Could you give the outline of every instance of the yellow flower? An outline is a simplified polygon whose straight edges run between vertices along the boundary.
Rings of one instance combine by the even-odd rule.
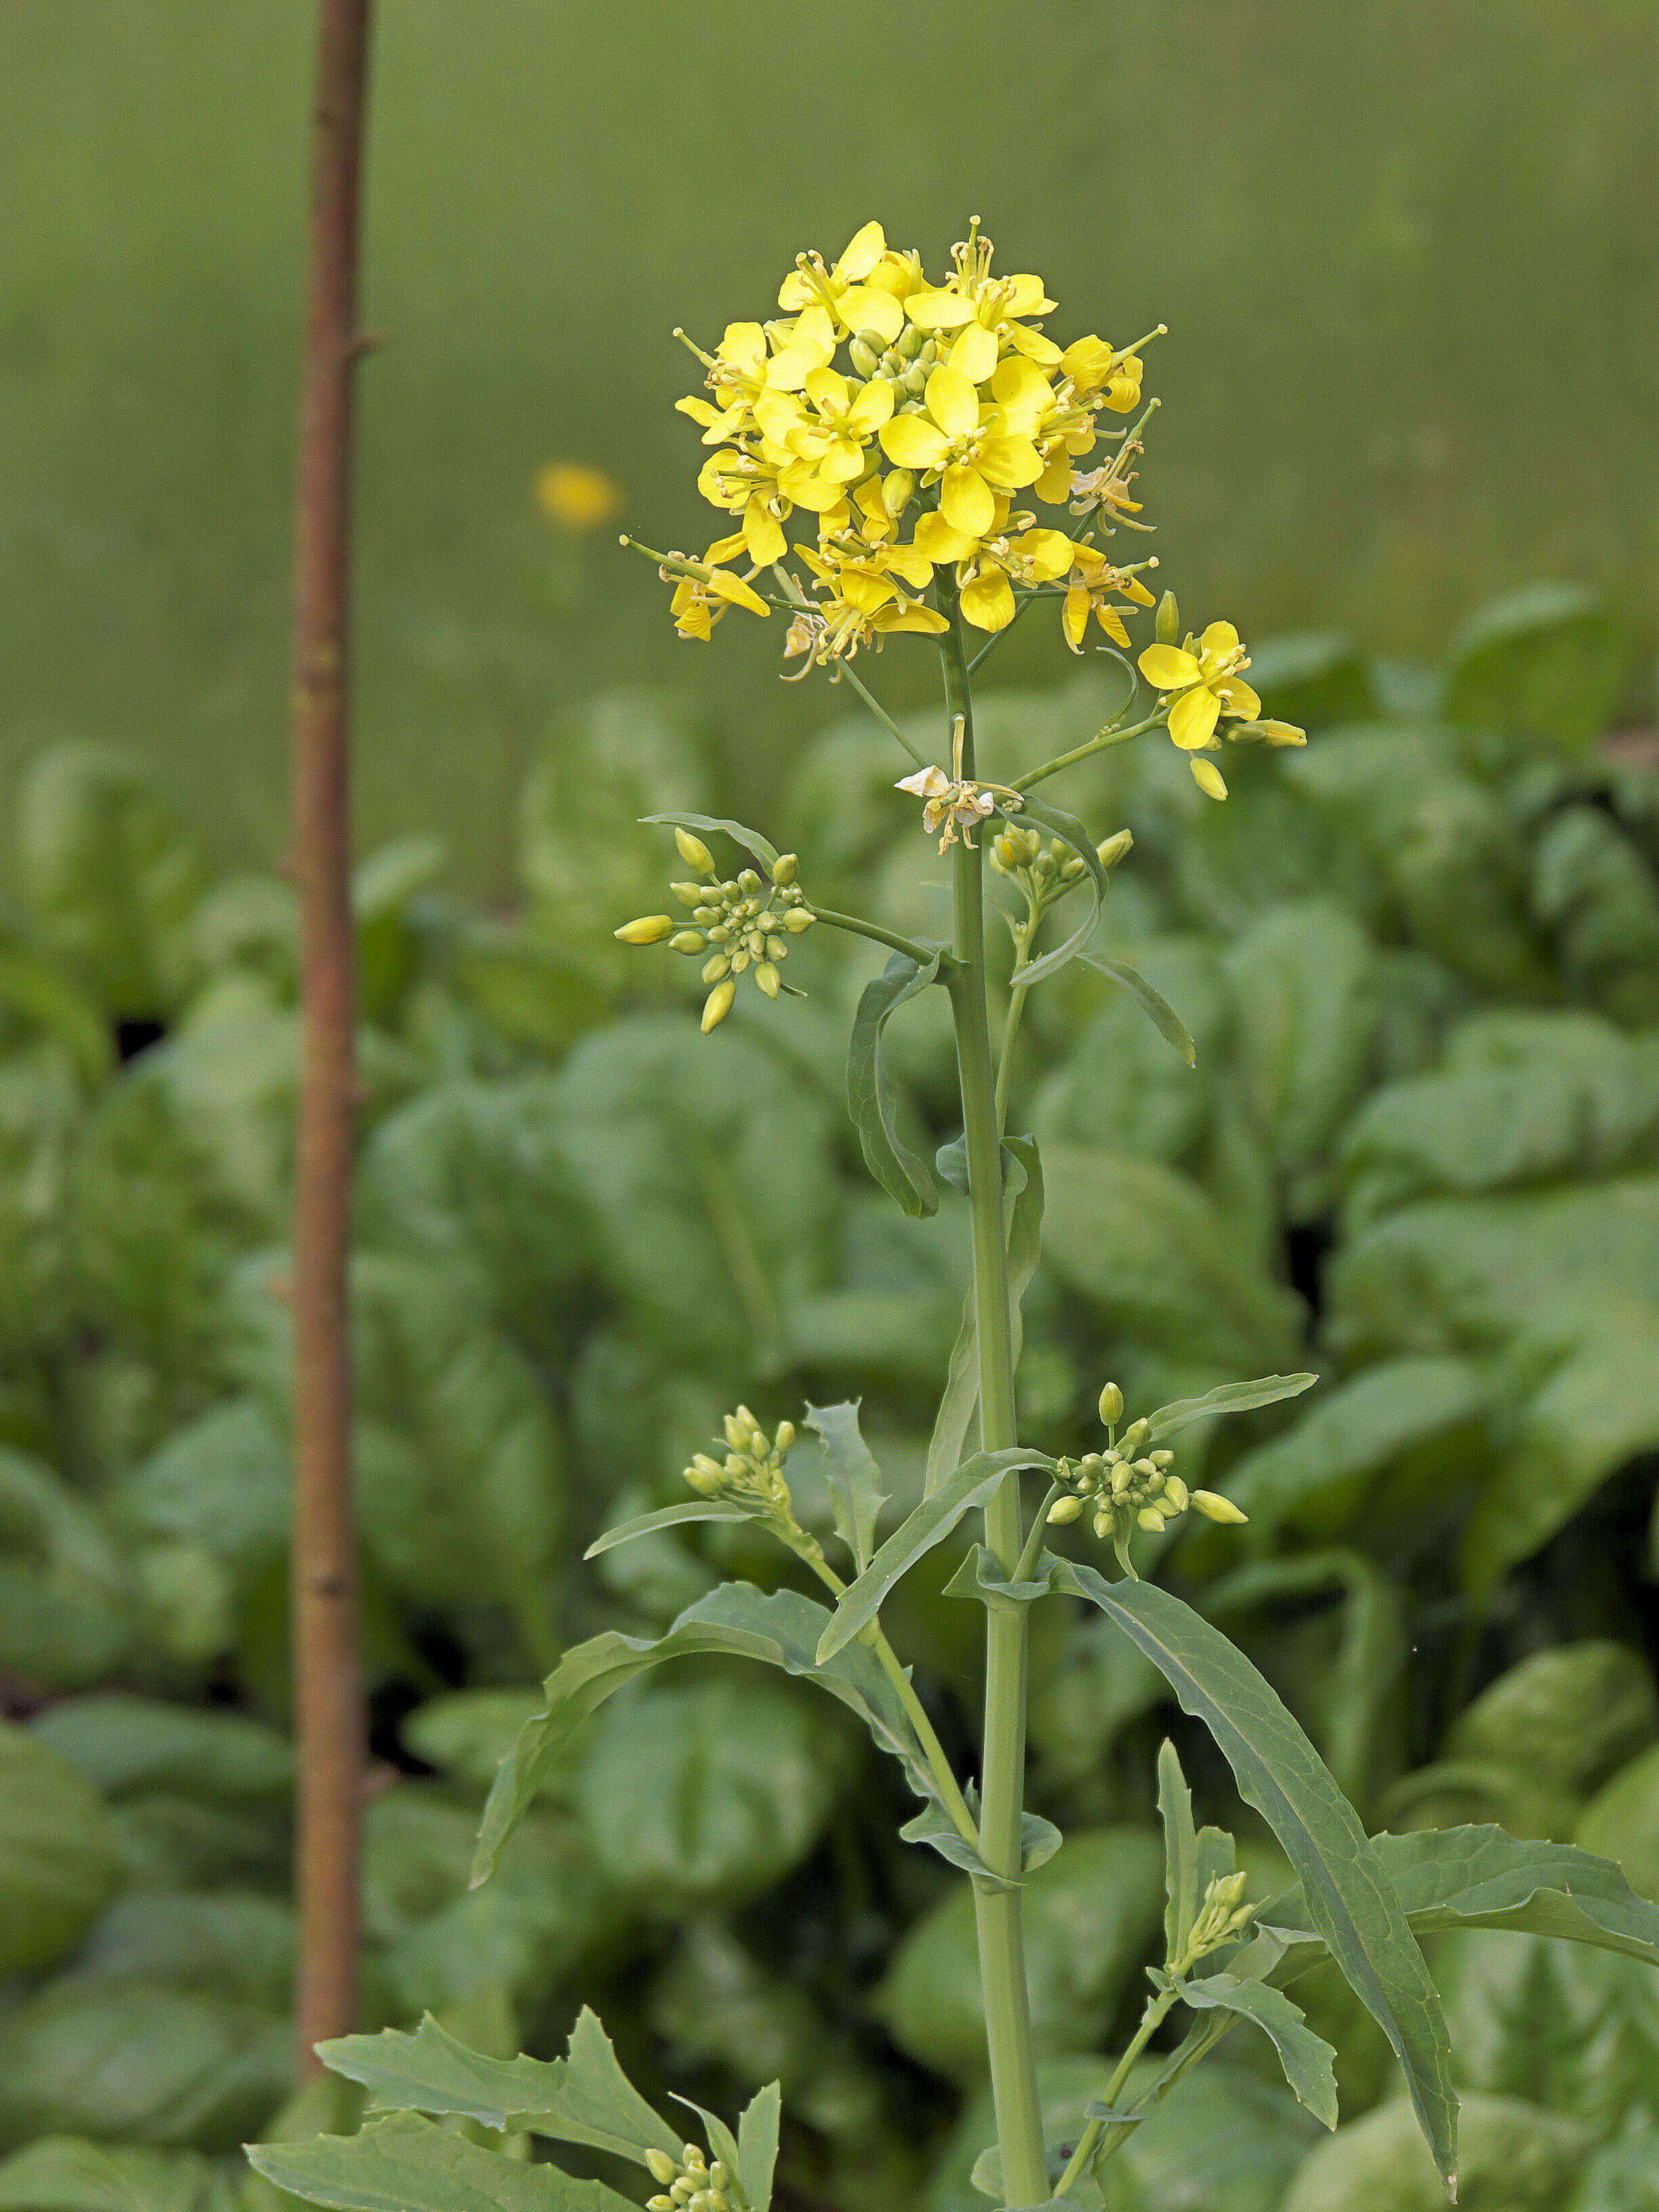
[[[823,586],[865,615],[873,615],[889,602],[903,598],[900,583],[919,592],[931,581],[933,563],[916,544],[870,544],[851,527],[832,533],[816,551],[802,546],[797,550]]]
[[[832,268],[827,269],[817,252],[799,256],[795,271],[784,280],[777,298],[785,310],[805,310],[818,306],[850,335],[867,331],[878,334],[884,344],[890,344],[903,328],[904,311],[892,291],[869,282],[888,251],[881,225],[872,221],[859,230]]]
[[[1073,574],[1062,611],[1062,626],[1067,643],[1073,653],[1080,653],[1091,611],[1111,640],[1127,651],[1131,641],[1119,610],[1109,604],[1105,594],[1112,592],[1139,605],[1153,605],[1153,595],[1138,579],[1115,568],[1092,545],[1079,542],[1072,546]]]
[[[623,488],[605,472],[586,465],[562,461],[549,464],[538,473],[535,495],[541,511],[549,520],[574,531],[588,531],[616,519],[626,505]]]
[[[1030,438],[1011,428],[995,407],[982,416],[977,387],[962,372],[943,364],[929,374],[925,388],[925,412],[896,414],[878,432],[883,452],[899,467],[923,472],[927,480],[939,482],[941,510],[952,526],[971,537],[981,537],[995,522],[996,492],[1014,490],[1034,483],[1042,471],[1042,459]]]
[[[711,505],[743,514],[743,539],[756,566],[768,566],[782,558],[787,548],[781,525],[792,513],[792,501],[781,492],[780,466],[738,447],[725,448],[709,457],[698,477],[698,489]]]
[[[1160,694],[1175,696],[1167,720],[1171,739],[1181,749],[1192,752],[1208,746],[1222,714],[1251,721],[1261,714],[1261,700],[1237,672],[1250,664],[1235,627],[1228,622],[1212,623],[1196,642],[1189,638],[1183,647],[1156,643],[1144,649],[1138,660],[1141,672]]]
[[[994,633],[1008,626],[1017,611],[1013,586],[1024,588],[1058,579],[1072,566],[1073,543],[1060,531],[1025,526],[1012,535],[1001,534],[975,542],[951,530],[940,514],[924,515],[916,530],[917,543],[937,562],[956,561],[963,617],[976,628]],[[1029,513],[1013,519],[1028,526],[1036,520]]]
[[[821,368],[809,372],[805,383],[805,401],[793,394],[769,394],[756,403],[756,422],[766,439],[808,466],[809,474],[833,489],[832,504],[842,495],[841,488],[863,473],[866,444],[893,415],[893,385],[878,378],[858,386],[833,368]]]
[[[729,574],[720,565],[746,550],[744,538],[739,533],[713,543],[701,563],[685,560],[684,556],[671,555],[659,573],[676,586],[670,608],[680,636],[708,641],[714,626],[733,604],[765,617],[770,611],[747,580]]]
[[[979,234],[975,217],[968,240],[953,248],[954,275],[945,287],[914,292],[905,301],[906,312],[915,326],[931,332],[959,331],[947,357],[949,365],[976,384],[987,380],[996,368],[1005,342],[1041,365],[1052,366],[1060,362],[1060,349],[1039,332],[1026,328],[1024,319],[1052,311],[1056,303],[1047,297],[1041,278],[1024,273],[992,281],[988,272],[994,247]]]
[[[1107,342],[1092,334],[1072,343],[1060,356],[1060,368],[1081,398],[1099,396],[1103,404],[1119,413],[1129,413],[1139,404],[1144,364],[1135,354],[1118,355]]]

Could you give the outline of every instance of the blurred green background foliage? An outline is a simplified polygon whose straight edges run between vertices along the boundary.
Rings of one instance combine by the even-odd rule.
[[[738,799],[768,799],[823,703],[777,685],[775,626],[727,624],[714,655],[674,643],[651,572],[605,541],[561,548],[531,500],[536,470],[559,455],[604,467],[627,488],[629,524],[653,544],[689,544],[709,523],[694,493],[695,433],[669,410],[694,366],[668,335],[764,312],[798,249],[836,250],[869,215],[936,259],[978,211],[1007,266],[1042,270],[1069,329],[1127,339],[1165,319],[1148,380],[1164,397],[1146,468],[1167,574],[1194,617],[1235,616],[1246,635],[1334,623],[1382,653],[1425,655],[1492,591],[1552,574],[1604,586],[1649,628],[1659,578],[1654,10],[1640,0],[1112,0],[1112,4],[848,6],[808,17],[756,0],[702,12],[542,0],[390,0],[378,33],[365,319],[391,338],[364,380],[359,787],[365,842],[449,823],[460,881],[482,890],[508,884],[513,798],[555,710],[629,672],[719,701]],[[310,13],[290,0],[8,0],[0,32],[0,779],[49,739],[114,737],[163,763],[220,859],[270,860],[281,851],[289,526]],[[1030,629],[1007,647],[1001,680],[1039,680],[1050,646]],[[932,657],[912,650],[883,669],[901,699],[927,696]]]

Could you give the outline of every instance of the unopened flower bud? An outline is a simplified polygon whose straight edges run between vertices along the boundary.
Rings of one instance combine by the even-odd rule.
[[[724,2163],[717,2160],[711,2164],[708,2170],[709,2183],[712,2189],[719,2191],[726,2190],[731,2179],[729,2172]]]
[[[769,1000],[775,1000],[779,994],[780,980],[777,968],[769,959],[757,963],[755,970],[755,980],[759,988]]]
[[[683,2177],[676,2180],[670,2193],[670,2202],[677,2208],[684,2208],[693,2193],[694,2184],[690,2180]]]
[[[678,2168],[674,2160],[659,2148],[653,2147],[647,2149],[645,2155],[647,2166],[653,2179],[665,2189],[671,2185],[678,2176]]]
[[[707,1035],[723,1020],[729,1012],[735,995],[735,983],[729,975],[715,985],[707,999],[703,1008],[701,1025],[702,1033]]]
[[[1187,1485],[1179,1476],[1165,1474],[1164,1486],[1164,1496],[1177,1514],[1186,1512],[1189,1503],[1189,1494]]]
[[[730,942],[733,933],[730,925],[723,921],[717,921],[708,928],[708,934],[711,943],[724,944]]]
[[[1097,848],[1097,856],[1103,868],[1109,870],[1119,863],[1133,848],[1133,839],[1132,831],[1126,827],[1102,842]]]
[[[793,935],[800,934],[811,926],[816,917],[811,909],[803,906],[793,908],[781,918],[781,927],[788,933]]]
[[[1261,720],[1255,726],[1268,745],[1278,748],[1291,748],[1304,746],[1307,741],[1305,731],[1299,727],[1279,720],[1268,719]]]
[[[1181,634],[1181,623],[1176,597],[1172,590],[1166,590],[1159,601],[1155,617],[1155,635],[1158,641],[1168,645],[1176,644]]]
[[[1127,1458],[1134,1456],[1149,1437],[1150,1424],[1143,1418],[1136,1420],[1118,1441],[1117,1449],[1121,1455]]]
[[[1200,1488],[1191,1492],[1190,1502],[1193,1507],[1210,1521],[1224,1525],[1236,1525],[1246,1522],[1249,1516],[1227,1497]]]
[[[1151,1463],[1155,1468],[1160,1469],[1166,1468],[1173,1463],[1175,1455],[1170,1449],[1160,1449],[1153,1451],[1147,1455]]]
[[[1145,1530],[1158,1534],[1163,1533],[1164,1526],[1164,1516],[1157,1505],[1149,1505],[1139,1510],[1136,1516],[1139,1526]]]
[[[874,375],[879,365],[883,346],[878,336],[873,343],[860,333],[850,341],[848,349],[849,358],[855,372],[866,380]]]
[[[1224,801],[1228,795],[1227,786],[1220,771],[1213,763],[1196,753],[1188,754],[1188,763],[1191,774],[1200,789],[1208,797],[1218,801]]]
[[[695,955],[706,951],[707,940],[702,932],[693,929],[678,931],[669,940],[670,949],[683,955]]]
[[[1121,1418],[1124,1408],[1124,1401],[1121,1388],[1114,1382],[1109,1382],[1101,1391],[1098,1402],[1098,1411],[1101,1422],[1109,1429],[1114,1427]]]
[[[647,2212],[676,2212],[675,2200],[672,2195],[659,2192],[647,2199]]]
[[[678,882],[670,884],[671,891],[684,904],[694,909],[704,902],[706,896],[706,885],[695,882]]]
[[[793,853],[781,855],[773,866],[771,872],[774,884],[781,888],[788,886],[794,882],[799,872],[799,857]]]
[[[726,976],[729,972],[731,963],[728,957],[721,953],[717,953],[705,963],[702,972],[702,981],[706,985],[713,985]]]
[[[673,935],[678,925],[671,915],[658,915],[641,917],[617,929],[613,933],[616,939],[630,945],[643,946],[662,942]]]
[[[792,1448],[796,1437],[795,1425],[787,1419],[780,1422],[775,1433],[774,1449],[780,1455],[787,1454]]]
[[[914,472],[906,469],[893,469],[884,478],[881,495],[883,507],[890,520],[896,520],[903,512],[914,493],[915,481]]]
[[[729,2198],[722,2190],[715,2189],[709,2191],[708,2200],[710,2212],[730,2212]]]
[[[1080,1518],[1085,1509],[1083,1498],[1077,1495],[1066,1495],[1056,1500],[1048,1511],[1047,1519],[1048,1523],[1058,1526],[1068,1524]]]
[[[1093,1533],[1097,1540],[1104,1540],[1113,1530],[1114,1518],[1109,1510],[1103,1509],[1097,1513],[1093,1523]]]
[[[738,888],[746,895],[751,895],[759,889],[761,879],[757,871],[750,866],[741,871],[736,880]]]
[[[674,835],[680,856],[688,866],[704,876],[714,876],[714,865],[711,851],[702,840],[684,827],[676,826]]]
[[[1144,1480],[1157,1475],[1159,1471],[1149,1459],[1141,1457],[1134,1460],[1132,1465],[1132,1472]]]

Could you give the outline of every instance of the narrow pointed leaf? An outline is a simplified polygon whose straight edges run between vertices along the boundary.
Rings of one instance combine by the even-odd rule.
[[[1151,1439],[1161,1439],[1200,1419],[1224,1413],[1243,1412],[1293,1397],[1312,1387],[1320,1379],[1316,1373],[1298,1373],[1259,1378],[1254,1381],[1222,1385],[1196,1398],[1170,1403],[1149,1416]]]
[[[828,1469],[828,1480],[837,1531],[854,1559],[856,1572],[863,1572],[872,1555],[874,1534],[882,1508],[889,1500],[881,1485],[881,1472],[860,1434],[858,1401],[826,1407],[807,1406],[805,1422],[823,1441]]]
[[[1510,1930],[1561,1938],[1621,1953],[1659,1967],[1659,1905],[1638,1894],[1615,1864],[1570,1844],[1514,1838],[1494,1826],[1474,1826],[1375,1837],[1372,1843],[1415,1932],[1423,1935],[1462,1927]],[[1300,1884],[1263,1909],[1262,1923],[1294,1939],[1317,1940]]]
[[[670,812],[640,818],[645,824],[682,827],[698,833],[715,832],[727,836],[762,863],[769,876],[779,856],[776,848],[759,833],[732,819],[691,813]]]
[[[1086,1598],[1117,1623],[1164,1674],[1185,1711],[1204,1721],[1231,1766],[1241,1794],[1267,1820],[1300,1878],[1310,1917],[1351,1984],[1382,2027],[1401,2063],[1425,2136],[1443,2175],[1455,2175],[1457,2101],[1451,2084],[1448,2038],[1437,1991],[1381,1856],[1301,1728],[1258,1670],[1224,1636],[1173,1595],[1147,1582],[1109,1583],[1092,1569],[1057,1561],[1052,1570],[1054,1587]]]
[[[1036,1139],[1025,1136],[1006,1139],[1003,1145],[1005,1203],[1008,1216],[1007,1249],[1012,1357],[1017,1368],[1023,1346],[1023,1299],[1035,1273],[1040,1255],[1045,1191]],[[963,1314],[928,1451],[924,1495],[932,1496],[960,1462],[977,1401],[977,1334],[974,1295],[970,1286],[964,1300]]]
[[[720,2116],[677,2093],[670,2093],[675,2101],[696,2113],[702,2122],[707,2142],[713,2159],[724,2164],[734,2173],[739,2170],[739,2153],[737,2139]]]
[[[1253,2021],[1273,2042],[1288,2083],[1300,2102],[1330,2130],[1338,2124],[1338,2103],[1332,2046],[1306,2026],[1304,2014],[1282,1991],[1257,1980],[1221,1973],[1179,1984],[1181,2000],[1195,2009],[1226,2011]]]
[[[902,1005],[938,980],[939,956],[920,965],[903,953],[893,954],[882,975],[866,986],[855,1014],[847,1065],[847,1093],[849,1115],[857,1128],[866,1163],[874,1178],[909,1218],[923,1218],[936,1212],[939,1198],[930,1169],[896,1133],[897,1097],[881,1060],[881,1035],[890,1017]]]
[[[1166,1962],[1181,1960],[1198,1910],[1197,1840],[1190,1796],[1173,1742],[1164,1740],[1157,1762],[1158,1807],[1164,1836],[1166,1901],[1164,1920]]]
[[[695,1499],[640,1516],[607,1529],[589,1546],[583,1557],[589,1560],[622,1544],[662,1529],[698,1522],[738,1522],[754,1517],[746,1507],[728,1500]]]
[[[737,2175],[751,2212],[769,2212],[780,2138],[781,2094],[779,2082],[774,2081],[761,2089],[741,2114],[738,2131],[738,2160]]]
[[[649,2147],[678,2155],[683,2140],[628,2082],[600,2021],[585,2007],[571,2032],[568,2058],[548,2063],[521,2055],[507,2060],[491,2057],[455,2040],[428,2014],[412,2034],[390,2029],[320,2044],[318,2053],[331,2070],[364,2085],[378,2106],[468,2118],[507,2132],[531,2132],[607,2151],[641,2164]]]
[[[1074,816],[1027,796],[1018,814],[1006,817],[1017,825],[1035,823],[1048,830],[1083,861],[1085,873],[1081,880],[1087,901],[1083,920],[1061,944],[1040,957],[1026,969],[1022,980],[1027,989],[1048,978],[1083,951],[1098,925],[1102,902],[1108,888],[1107,875],[1086,829]]]
[[[548,1708],[525,1724],[514,1749],[501,1763],[484,1811],[472,1875],[474,1887],[492,1874],[503,1844],[540,1788],[567,1756],[569,1741],[586,1718],[626,1683],[672,1658],[709,1653],[751,1657],[812,1680],[854,1711],[881,1748],[901,1759],[918,1797],[934,1794],[903,1707],[874,1656],[861,1645],[850,1648],[826,1665],[816,1656],[819,1637],[831,1620],[827,1609],[793,1590],[764,1595],[750,1584],[730,1582],[710,1592],[684,1612],[661,1638],[653,1640],[606,1632],[568,1652],[544,1685]]]
[[[306,2142],[249,2146],[246,2155],[256,2172],[294,2197],[351,2212],[635,2212],[630,2201],[597,2180],[577,2180],[551,2165],[523,2163],[487,2150],[434,2122],[404,2112],[369,2124],[355,2137],[319,2136]]]
[[[845,1649],[875,1617],[890,1590],[920,1559],[947,1537],[967,1511],[987,1502],[1012,1470],[1030,1467],[1052,1468],[1053,1461],[1024,1448],[976,1454],[963,1463],[933,1497],[925,1498],[878,1549],[870,1565],[842,1594],[818,1644],[817,1658],[821,1665]]]
[[[1121,960],[1103,955],[1085,953],[1080,956],[1085,964],[1108,975],[1136,999],[1159,1031],[1190,1068],[1196,1066],[1196,1051],[1193,1038],[1166,1000],[1134,969]]]

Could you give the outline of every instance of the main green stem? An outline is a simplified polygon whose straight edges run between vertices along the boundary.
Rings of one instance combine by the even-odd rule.
[[[988,1608],[980,1837],[980,1856],[1008,1888],[975,1885],[976,1922],[988,2057],[1007,2205],[1042,2203],[1049,2194],[1031,2038],[1020,1910],[1025,1719],[1026,1607]],[[989,1032],[984,949],[983,851],[961,839],[952,851],[956,965],[948,979],[956,1034],[971,1207],[981,1449],[1006,1449],[1018,1444],[999,1125]],[[963,720],[962,776],[973,779],[974,755],[971,695],[955,590],[941,584],[940,607],[951,623],[940,643],[950,730]],[[1018,1475],[1011,1472],[985,1509],[987,1548],[1006,1576],[1016,1569],[1023,1547]]]

